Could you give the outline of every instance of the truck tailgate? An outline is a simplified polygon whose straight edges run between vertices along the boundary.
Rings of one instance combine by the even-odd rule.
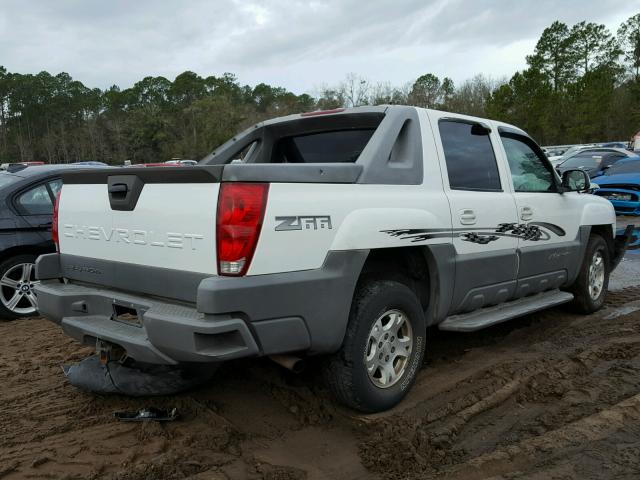
[[[115,169],[106,171],[74,172],[65,176],[59,207],[59,228],[60,254],[92,259],[212,275],[216,275],[215,222],[217,199],[219,189],[218,176],[209,168],[186,167],[166,169]]]

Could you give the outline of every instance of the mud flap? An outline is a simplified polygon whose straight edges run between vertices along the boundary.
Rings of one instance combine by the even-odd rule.
[[[140,362],[125,364],[113,361],[102,364],[98,356],[94,355],[75,364],[62,366],[63,372],[72,385],[80,389],[100,394],[120,394],[137,397],[169,395],[178,393],[204,384],[210,380],[215,372],[217,366],[210,364],[206,364],[194,366],[172,366],[145,364]]]
[[[634,225],[628,225],[622,234],[616,236],[614,242],[614,253],[611,259],[611,267],[610,271],[613,271],[618,265],[624,256],[627,249],[633,239],[635,227]]]

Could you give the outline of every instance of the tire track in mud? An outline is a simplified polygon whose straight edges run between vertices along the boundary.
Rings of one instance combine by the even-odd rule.
[[[619,307],[640,300],[640,287],[611,293],[604,311],[586,318],[560,308],[536,314],[469,335],[432,331],[425,365],[411,394],[398,408],[384,414],[361,416],[335,406],[320,382],[318,367],[312,360],[306,372],[298,377],[263,359],[232,362],[223,366],[209,386],[181,395],[152,399],[95,396],[77,391],[66,382],[58,365],[83,358],[91,352],[65,337],[56,326],[39,319],[0,324],[0,395],[0,479],[39,478],[78,478],[135,480],[158,479],[226,479],[491,478],[548,478],[553,475],[566,478],[638,477],[640,452],[640,421],[637,402],[640,385],[640,311],[625,311]],[[150,404],[162,407],[177,406],[182,418],[167,425],[118,423],[112,416],[115,410],[134,410]]]
[[[461,341],[462,352],[440,358],[439,351],[432,355],[418,382],[418,389],[431,375],[436,378],[430,398],[412,403],[410,407],[364,421],[360,450],[363,461],[368,468],[389,478],[511,478],[515,475],[530,478],[546,478],[553,473],[563,478],[639,478],[640,469],[640,312],[634,311],[603,321],[620,303],[640,300],[640,287],[612,293],[603,311],[587,317],[574,315],[561,308],[530,316],[485,332],[480,337]],[[462,380],[443,389],[438,369],[469,371]],[[397,443],[402,455],[396,455],[388,446]],[[606,462],[593,460],[607,458]]]
[[[0,324],[0,380],[2,384],[0,403],[0,478],[9,480],[24,478],[124,479],[128,480],[202,478],[298,479],[323,478],[323,472],[335,472],[335,467],[327,459],[331,457],[346,476],[367,478],[358,456],[357,443],[346,420],[336,420],[336,409],[323,388],[317,388],[317,371],[313,369],[301,376],[296,376],[265,359],[233,362],[222,367],[211,385],[181,395],[149,399],[126,398],[119,396],[98,396],[79,391],[66,383],[59,364],[80,360],[92,352],[64,336],[58,327],[40,318]],[[135,410],[148,405],[179,408],[180,420],[169,424],[132,424],[119,422],[112,416],[115,410]],[[318,438],[331,439],[321,452],[315,452]],[[295,466],[296,458],[287,457],[297,451],[305,470]],[[282,442],[293,435],[297,436],[293,446]]]

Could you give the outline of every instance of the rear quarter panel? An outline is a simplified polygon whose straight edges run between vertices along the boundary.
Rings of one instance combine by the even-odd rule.
[[[402,247],[450,242],[450,234],[417,243],[405,238],[391,235],[384,230],[419,229],[451,230],[451,219],[449,205],[443,190],[441,172],[432,132],[425,111],[419,109],[424,164],[422,185],[324,184],[309,184],[275,183],[270,185],[269,197],[261,234],[248,275],[254,275],[321,268],[328,251]],[[300,229],[283,231],[275,229],[282,222],[279,217],[309,218],[314,217],[330,217],[331,228],[317,220],[310,220]]]

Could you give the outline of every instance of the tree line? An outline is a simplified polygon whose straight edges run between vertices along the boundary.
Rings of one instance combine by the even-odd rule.
[[[297,95],[283,88],[262,83],[253,87],[241,84],[233,74],[203,77],[187,70],[171,81],[163,77],[146,77],[127,89],[113,86],[105,90],[89,88],[66,73],[54,75],[47,72],[28,74],[13,73],[0,66],[0,162],[35,161],[62,163],[85,160],[98,160],[117,165],[127,159],[135,163],[169,160],[174,157],[199,159],[240,130],[266,118],[317,109],[385,104],[406,104],[492,118],[515,124],[528,131],[542,144],[560,144],[627,139],[640,128],[640,12],[622,23],[614,35],[603,25],[581,22],[572,26],[556,21],[544,30],[531,55],[526,57],[527,68],[514,74],[510,79],[496,79],[478,75],[457,85],[449,78],[427,73],[401,86],[373,82],[352,73],[338,85],[321,88],[317,95]]]

